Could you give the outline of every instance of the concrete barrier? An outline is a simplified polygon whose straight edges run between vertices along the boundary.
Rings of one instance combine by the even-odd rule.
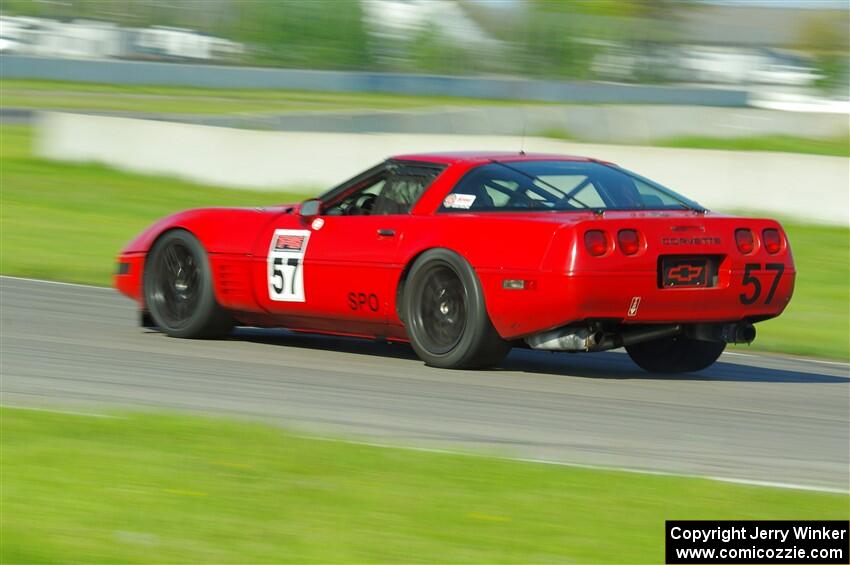
[[[470,150],[519,150],[523,141],[517,136],[366,134],[254,131],[155,121],[55,113],[45,113],[39,123],[36,150],[41,157],[65,161],[101,163],[132,172],[174,176],[207,184],[270,190],[296,187],[323,190],[394,154],[428,151]],[[525,151],[593,156],[612,161],[642,174],[684,194],[715,210],[752,209],[810,221],[846,225],[850,222],[850,158],[761,152],[744,152],[585,144],[531,137],[524,140]]]
[[[594,143],[651,144],[656,141],[683,136],[700,136],[729,138],[774,135],[786,135],[813,138],[841,138],[850,135],[850,123],[846,114],[795,112],[749,108],[723,108],[698,106],[631,105],[493,105],[489,106],[448,106],[400,110],[320,111],[292,112],[277,114],[177,114],[119,111],[91,111],[86,114],[166,121],[246,129],[339,133],[386,133],[520,136],[524,135],[567,134],[573,139]],[[39,111],[19,108],[0,108],[0,123],[32,123]]]

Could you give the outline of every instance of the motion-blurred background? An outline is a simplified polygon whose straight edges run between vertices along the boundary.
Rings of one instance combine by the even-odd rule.
[[[422,150],[504,149],[579,154],[615,161],[719,211],[777,216],[787,229],[799,272],[795,296],[783,317],[761,324],[754,349],[828,359],[821,366],[840,373],[850,358],[850,229],[850,0],[2,0],[0,9],[0,274],[108,286],[116,252],[143,227],[174,210],[211,205],[261,205],[306,199],[393,154]],[[846,518],[847,495],[768,490],[694,480],[542,468],[509,463],[318,442],[236,424],[147,416],[108,420],[8,410],[3,413],[2,562],[107,561],[497,561],[660,562],[659,524],[666,518]],[[717,381],[763,401],[762,384],[786,385],[778,373],[764,371],[750,383]],[[703,396],[686,382],[666,385],[685,406]],[[809,401],[800,375],[798,403],[781,404],[791,414]],[[742,416],[732,421],[743,437],[760,427]],[[27,328],[25,322],[2,328],[7,353],[10,336]],[[846,398],[846,381],[820,380],[838,388],[831,398]],[[820,421],[815,406],[804,422]],[[846,450],[829,463],[846,464]]]
[[[318,1],[286,0],[275,2],[220,0],[169,2],[163,0],[10,0],[4,1],[0,49],[3,53],[49,57],[211,63],[292,68],[470,75],[506,75],[549,79],[602,80],[651,84],[734,85],[761,92],[806,95],[815,98],[846,97],[848,32],[846,3],[841,0],[706,1],[638,0],[621,2],[584,0],[348,0]]]

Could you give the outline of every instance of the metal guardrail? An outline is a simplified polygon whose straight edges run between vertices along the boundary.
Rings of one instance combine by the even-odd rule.
[[[301,70],[113,60],[80,60],[4,55],[0,58],[0,77],[5,78],[57,80],[95,83],[260,89],[282,89],[341,92],[371,92],[490,99],[539,101],[569,103],[597,103],[691,105],[734,107],[748,106],[748,95],[746,91],[667,86],[569,82],[504,78],[462,77],[363,72]]]

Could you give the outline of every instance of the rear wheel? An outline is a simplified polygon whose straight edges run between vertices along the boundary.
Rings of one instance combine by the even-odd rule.
[[[173,230],[159,238],[149,253],[144,268],[144,295],[146,307],[157,326],[170,336],[185,338],[211,338],[226,335],[233,327],[232,317],[216,303],[213,288],[212,275],[207,254],[197,238],[185,230]]]
[[[626,350],[633,361],[644,370],[657,373],[671,373],[699,371],[710,366],[719,358],[726,346],[725,342],[704,341],[696,340],[683,335],[679,335],[626,346]]]
[[[466,261],[453,252],[441,248],[425,252],[412,267],[405,285],[402,301],[402,313],[412,345],[418,356],[429,365],[446,368],[486,367],[498,364],[510,351],[510,344],[501,338],[494,328],[487,313],[482,290],[475,272]]]

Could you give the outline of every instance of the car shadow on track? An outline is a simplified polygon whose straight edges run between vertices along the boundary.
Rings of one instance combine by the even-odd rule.
[[[695,373],[666,374],[648,373],[637,367],[623,351],[612,351],[589,354],[555,353],[516,348],[499,367],[489,370],[495,372],[513,372],[596,379],[617,380],[668,380],[691,381],[839,384],[850,385],[850,378],[821,372],[824,368],[812,362],[807,364],[808,371],[762,367],[739,363],[720,361],[705,370]],[[409,345],[402,343],[391,343],[363,339],[295,333],[285,331],[254,328],[238,328],[229,339],[233,340],[352,354],[410,360],[418,364],[422,363]],[[792,363],[799,366],[806,362],[801,360]],[[778,358],[777,363],[790,363]]]
[[[684,373],[670,374],[648,373],[637,367],[624,352],[617,351],[588,354],[551,353],[519,349],[513,351],[499,369],[505,370],[586,378],[624,380],[661,380],[735,382],[850,384],[850,377],[824,374],[817,365],[811,363],[811,372],[787,369],[764,367],[720,361],[708,368],[695,373]]]

